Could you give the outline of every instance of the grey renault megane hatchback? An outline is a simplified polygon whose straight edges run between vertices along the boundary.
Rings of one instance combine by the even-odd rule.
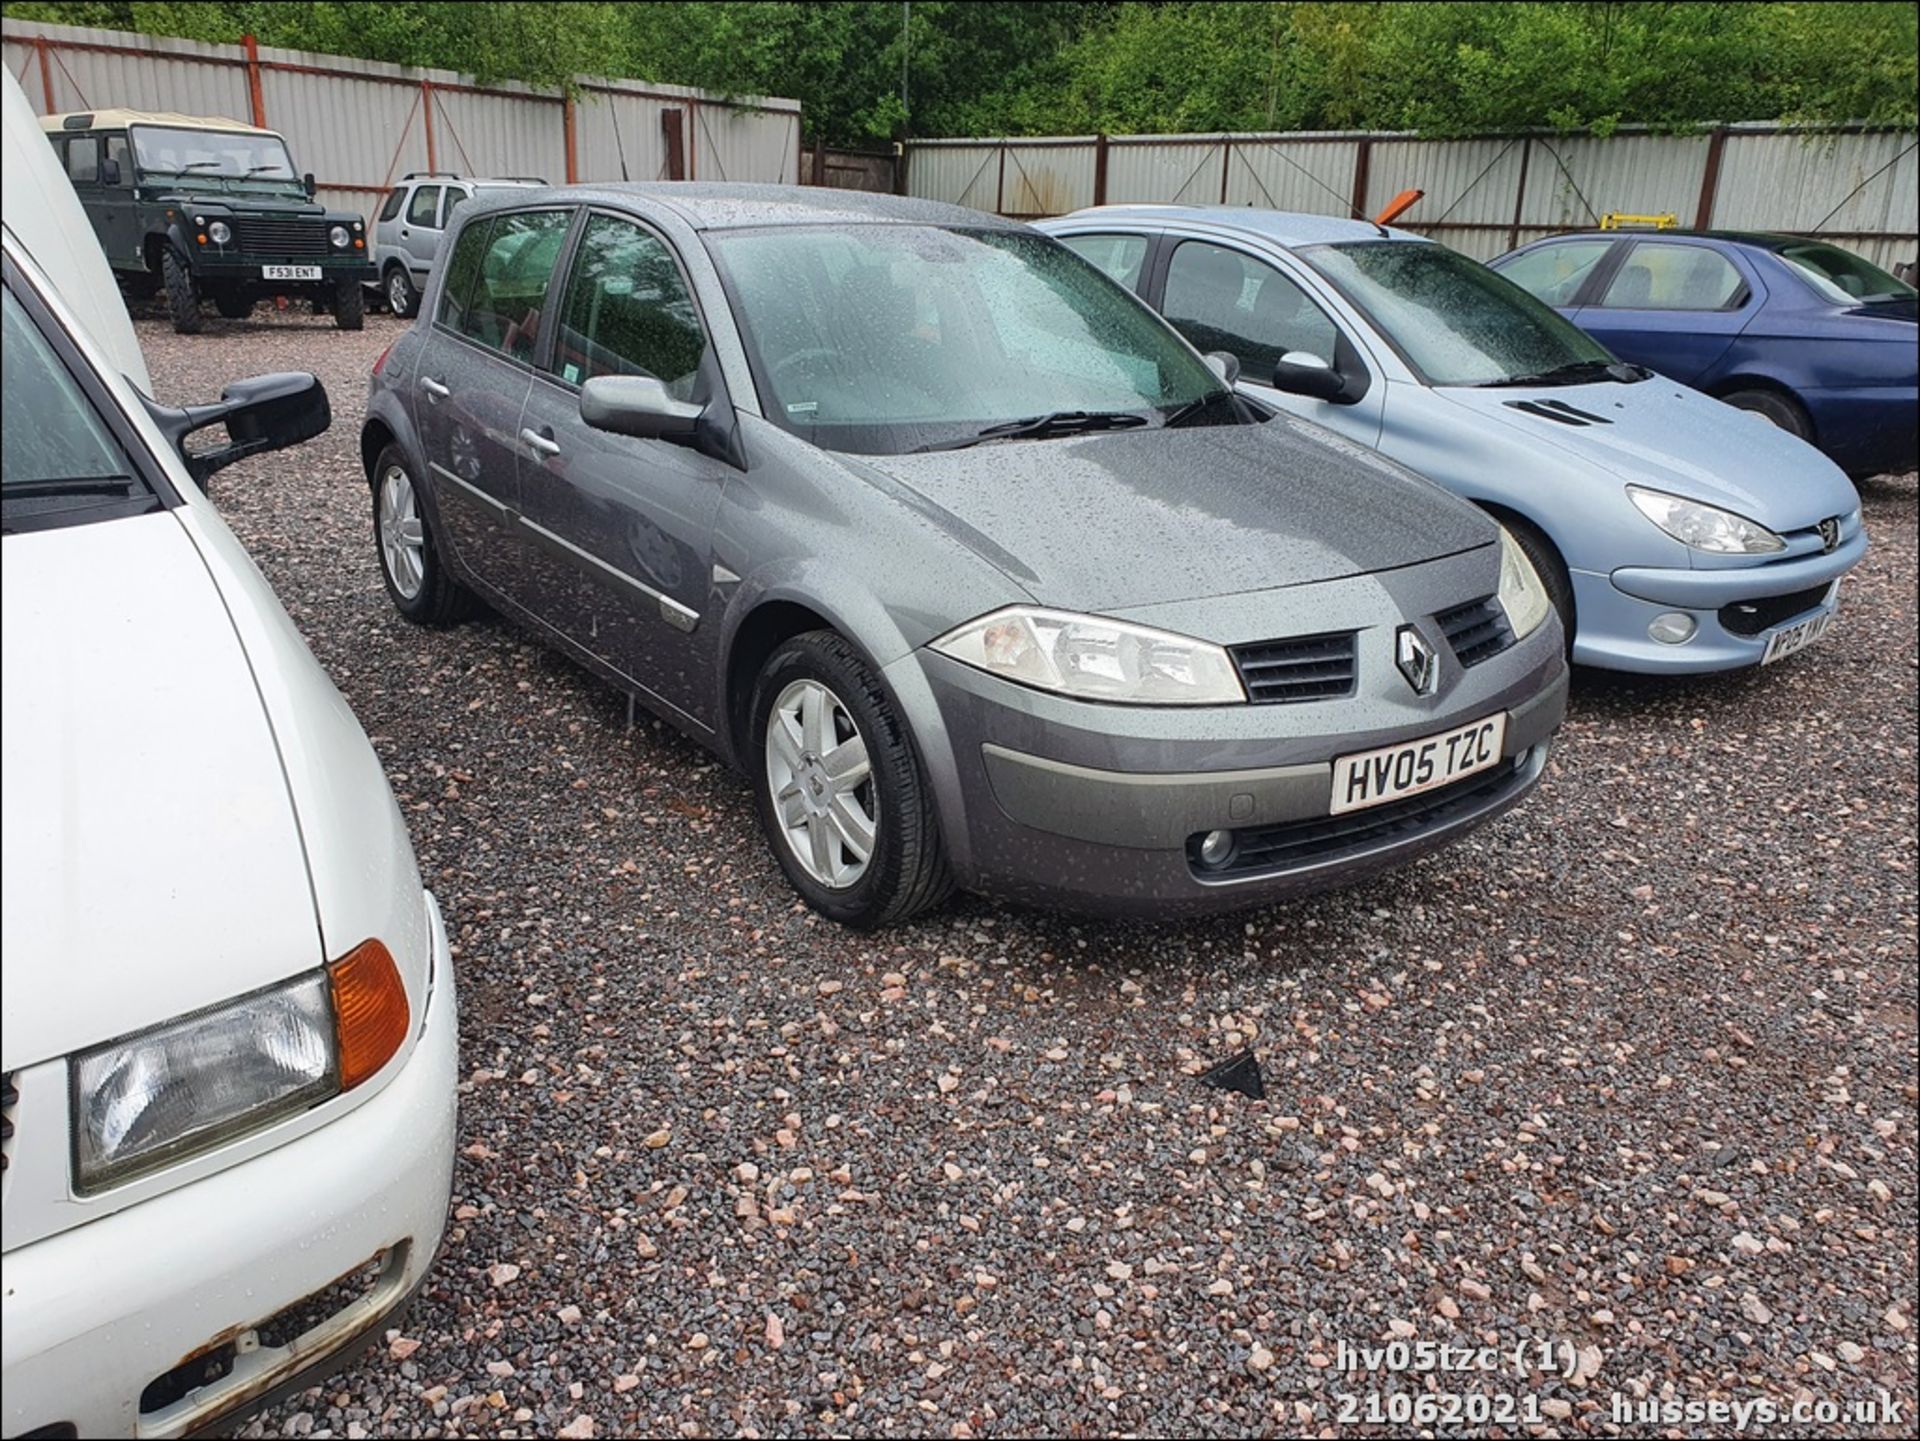
[[[1538,781],[1566,696],[1562,635],[1525,555],[1491,520],[1418,477],[1299,419],[1259,416],[1234,397],[1225,359],[1203,358],[1117,283],[1037,231],[958,208],[880,196],[774,187],[671,184],[533,190],[464,207],[416,324],[376,363],[362,445],[386,586],[401,613],[424,624],[452,621],[481,598],[541,634],[750,776],[774,854],[808,904],[849,925],[884,925],[936,902],[955,885],[1017,899],[1152,916],[1265,901],[1343,882],[1429,851],[1513,804]]]

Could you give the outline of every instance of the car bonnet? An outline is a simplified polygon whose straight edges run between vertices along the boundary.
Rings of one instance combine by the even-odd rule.
[[[1434,388],[1433,394],[1563,456],[1576,457],[1620,479],[1736,511],[1778,531],[1804,528],[1857,507],[1857,494],[1843,473],[1817,449],[1760,418],[1662,377],[1628,384],[1614,382],[1572,386]]]
[[[234,998],[319,964],[322,956],[312,890],[278,750],[244,649],[201,554],[172,511],[11,536],[5,540],[0,746],[4,777],[4,1006],[3,1066],[11,1070]]]
[[[1492,542],[1493,526],[1470,507],[1390,461],[1309,424],[1283,417],[1261,425],[1119,431],[1072,438],[987,444],[963,450],[893,456],[842,456],[853,468],[879,471],[920,496],[928,511],[1045,605],[1094,612],[1312,583],[1420,563]]]

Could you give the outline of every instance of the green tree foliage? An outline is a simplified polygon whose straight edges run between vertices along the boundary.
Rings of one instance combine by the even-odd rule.
[[[610,74],[701,86],[729,94],[781,94],[802,100],[810,134],[833,143],[870,143],[896,136],[1352,128],[1414,129],[1439,135],[1548,125],[1604,131],[1625,122],[1681,129],[1727,118],[1913,123],[1916,113],[1916,6],[1907,0],[1884,3],[1616,3],[1612,0],[1442,0],[1438,3],[1318,3],[915,0],[909,27],[896,0],[701,0],[697,3],[461,3],[228,0],[8,4],[8,15],[229,42],[251,32],[263,43],[554,84],[576,74]]]

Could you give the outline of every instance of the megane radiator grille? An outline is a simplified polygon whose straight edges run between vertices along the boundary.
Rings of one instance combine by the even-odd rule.
[[[1495,596],[1486,596],[1462,606],[1438,613],[1435,618],[1463,667],[1471,667],[1500,653],[1514,643],[1514,638],[1504,610]]]
[[[1289,703],[1342,697],[1354,694],[1356,673],[1355,636],[1352,631],[1248,644],[1230,648],[1232,656],[1252,703]]]

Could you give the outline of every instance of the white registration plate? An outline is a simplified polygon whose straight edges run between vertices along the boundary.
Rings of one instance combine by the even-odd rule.
[[[1821,639],[1831,627],[1837,613],[1838,586],[1829,597],[1827,609],[1802,621],[1775,631],[1769,636],[1760,662],[1763,666],[1795,654],[1809,647]]]
[[[322,272],[320,266],[292,265],[270,265],[262,265],[262,278],[271,280],[315,281],[321,278]]]
[[[1495,765],[1502,757],[1506,715],[1502,712],[1437,735],[1335,759],[1330,813],[1335,814],[1375,806],[1434,789]]]

